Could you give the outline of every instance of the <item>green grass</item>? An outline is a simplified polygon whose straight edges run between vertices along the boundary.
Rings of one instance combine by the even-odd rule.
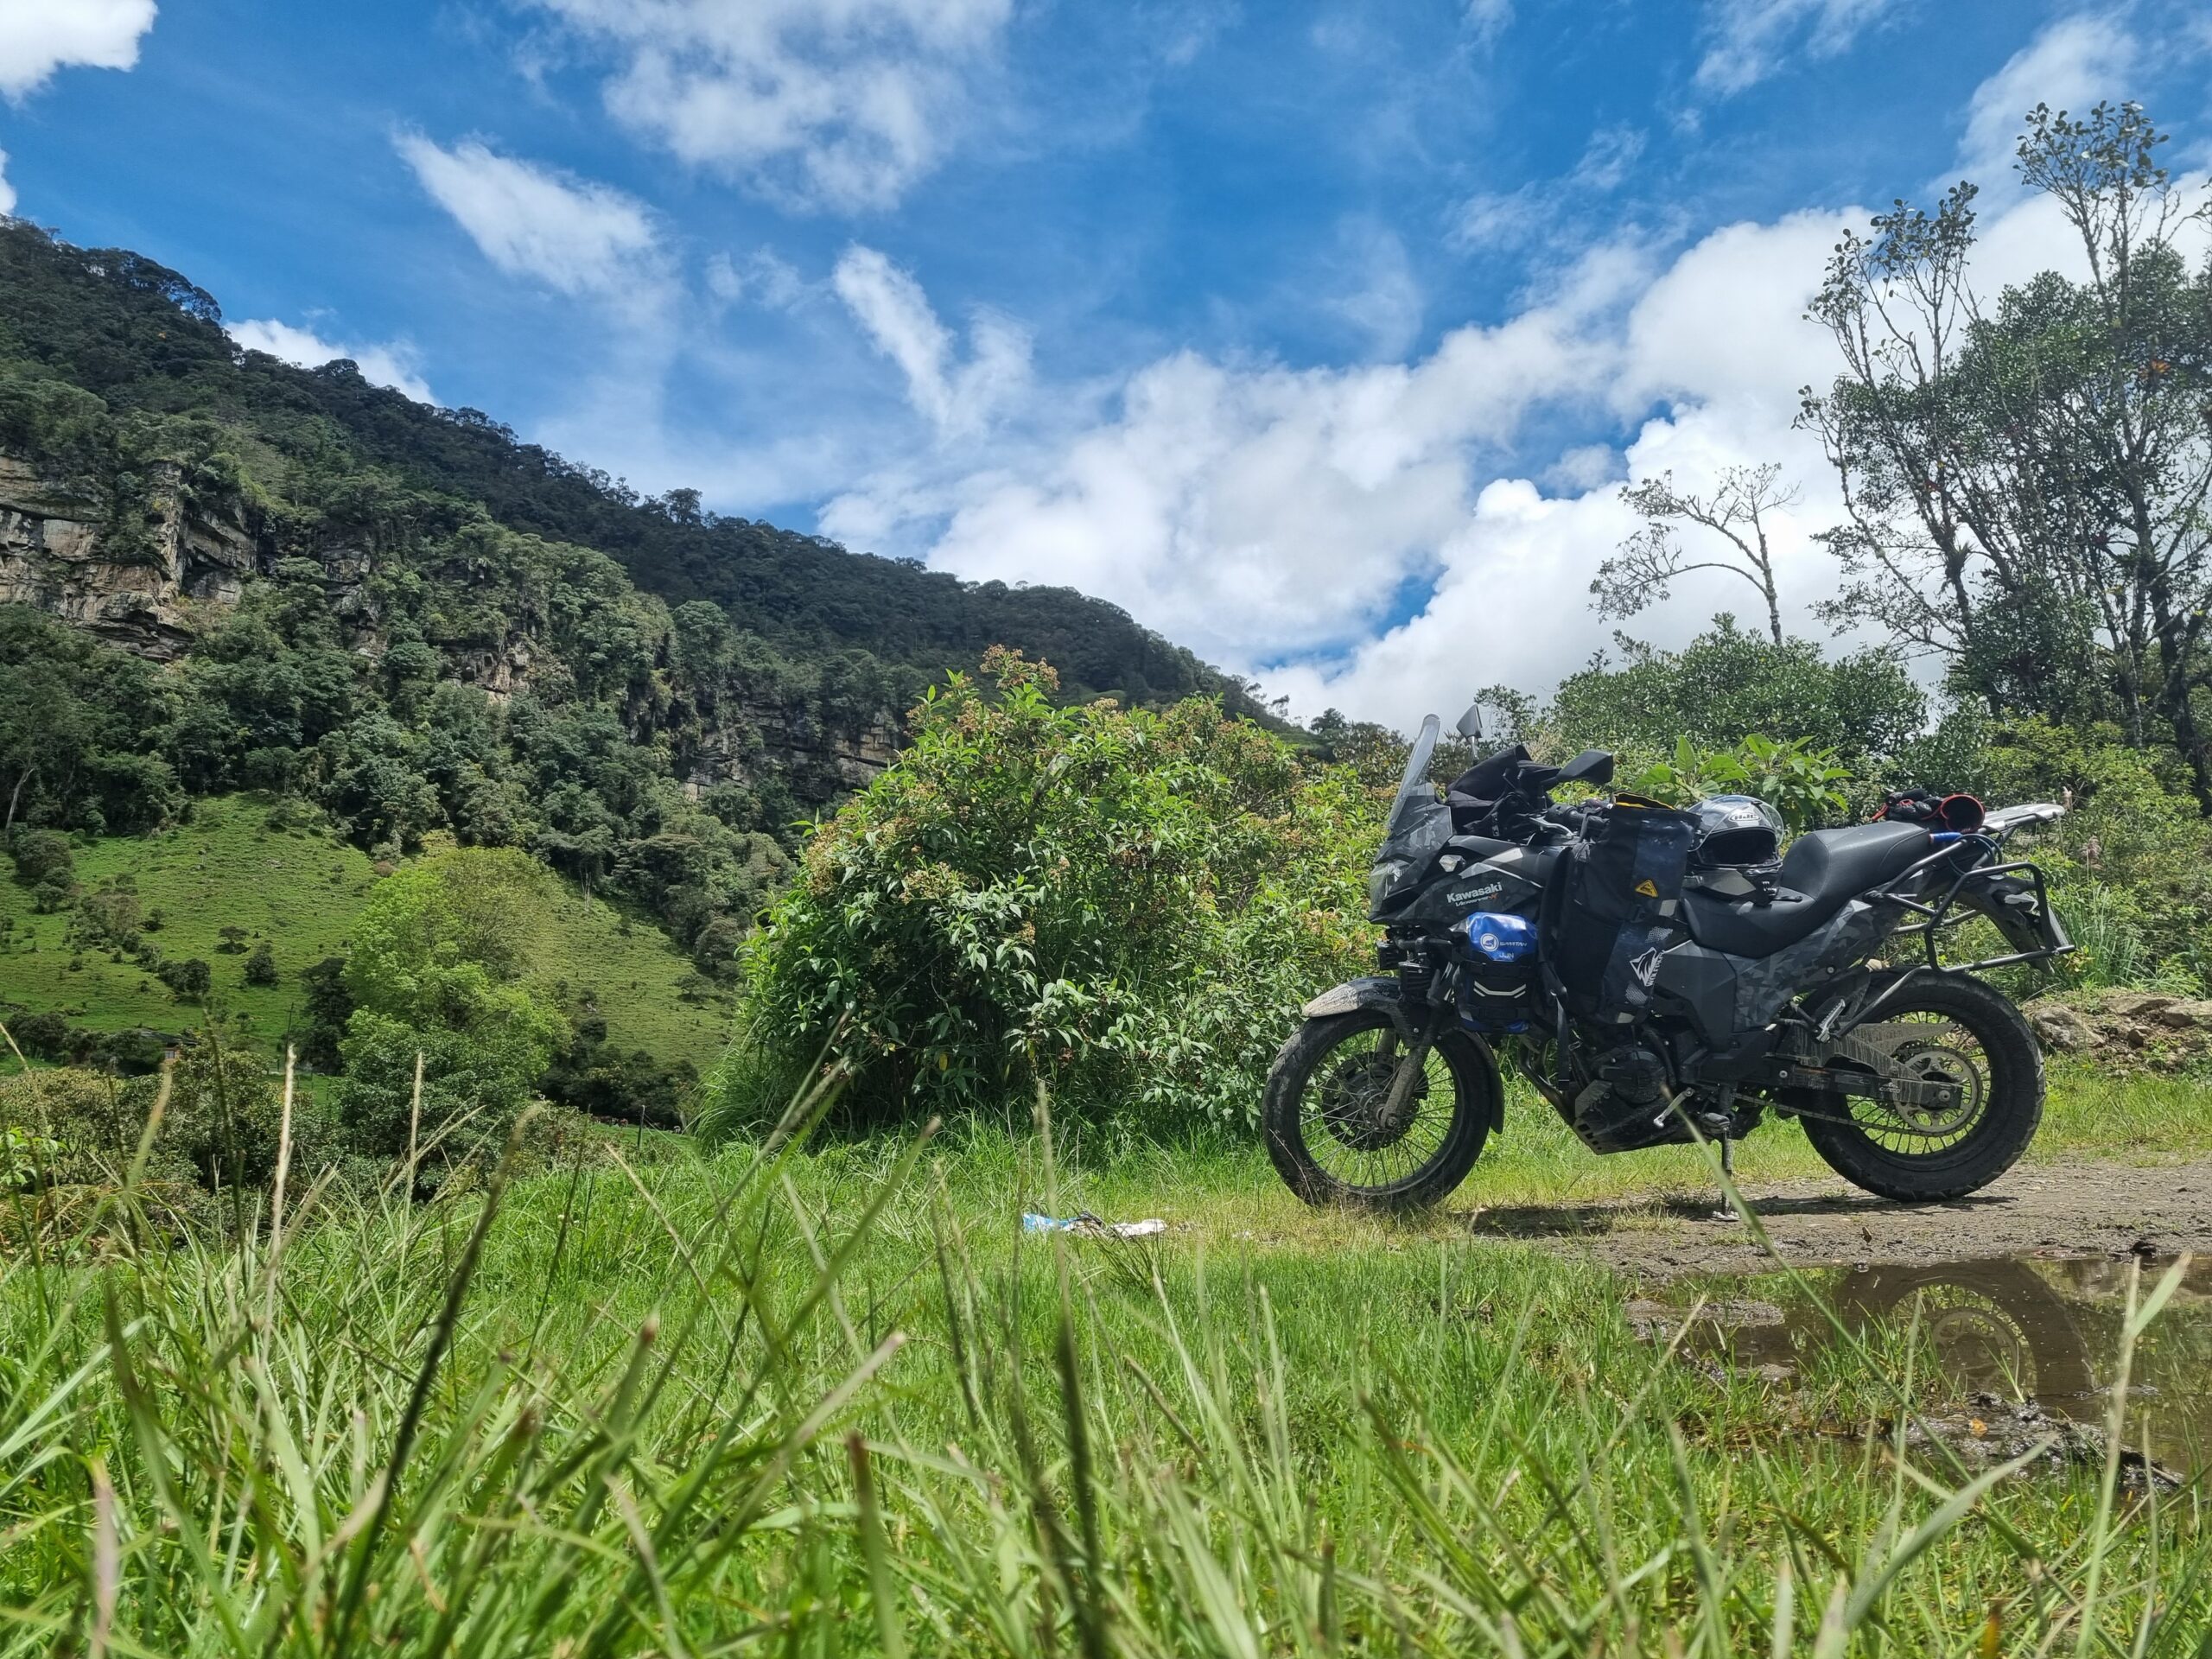
[[[626,1136],[575,1167],[410,1211],[393,1200],[291,1199],[284,1245],[134,1247],[119,1215],[57,1256],[15,1249],[0,1267],[0,1651],[221,1654],[1904,1654],[2191,1653],[2212,1618],[2212,1543],[2198,1491],[2143,1499],[2098,1465],[1984,1483],[1899,1427],[1933,1389],[1905,1347],[1838,1348],[1804,1394],[1681,1363],[1630,1336],[1615,1280],[1529,1249],[1329,1215],[1300,1223],[1293,1249],[1236,1224],[1306,1214],[1250,1155],[1217,1146],[1150,1151],[1064,1141],[1058,1170],[1039,1141],[975,1129],[928,1146],[878,1139],[783,1158],[652,1137],[640,1165]],[[1205,1223],[1133,1249],[1022,1237],[1017,1214],[1080,1205]],[[1566,1165],[1529,1132],[1522,1159],[1477,1174],[1522,1196],[1556,1196]]]
[[[214,1001],[239,1022],[248,1038],[274,1055],[302,1026],[301,973],[325,957],[345,953],[350,925],[378,878],[360,850],[320,832],[270,829],[268,805],[243,796],[199,800],[190,820],[149,836],[99,838],[76,851],[76,880],[87,891],[121,882],[137,892],[143,911],[162,912],[165,925],[148,937],[166,959],[205,959],[214,971]],[[728,1000],[688,1001],[681,993],[691,964],[658,928],[566,886],[536,932],[534,973],[573,1011],[588,994],[607,1020],[611,1044],[708,1070],[728,1039]],[[74,1024],[99,1032],[139,1027],[178,1033],[198,1026],[201,1015],[136,963],[102,949],[73,950],[67,942],[68,913],[36,914],[28,887],[0,879],[0,920],[13,925],[0,940],[0,1007],[63,1011]],[[281,976],[273,988],[246,985],[244,954],[224,954],[219,930],[229,925],[247,930],[246,948],[267,940]]]

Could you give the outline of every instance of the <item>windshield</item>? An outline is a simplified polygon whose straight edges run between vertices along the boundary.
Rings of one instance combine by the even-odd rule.
[[[1434,806],[1438,798],[1434,787],[1426,777],[1440,734],[1439,717],[1433,715],[1426,716],[1411,750],[1395,798],[1386,832],[1393,836],[1424,815],[1412,808]]]

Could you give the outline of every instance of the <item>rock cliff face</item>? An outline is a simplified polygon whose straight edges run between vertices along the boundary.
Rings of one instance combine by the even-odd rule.
[[[882,712],[857,732],[828,730],[804,709],[747,702],[733,710],[736,718],[718,722],[690,752],[683,787],[695,798],[715,784],[752,784],[768,772],[782,776],[802,800],[821,803],[869,783],[895,760],[900,733],[896,720]]]
[[[187,498],[179,469],[167,465],[151,469],[141,522],[117,533],[107,505],[40,474],[24,462],[0,454],[0,602],[29,603],[142,654],[168,661],[182,652],[200,630],[199,615],[206,607],[227,608],[237,604],[246,580],[259,568],[259,551],[245,524],[234,516],[204,511]]]

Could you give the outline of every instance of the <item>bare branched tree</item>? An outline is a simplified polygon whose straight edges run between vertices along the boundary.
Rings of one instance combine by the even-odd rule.
[[[1671,583],[1681,575],[1701,570],[1729,571],[1756,587],[1764,601],[1770,634],[1776,645],[1783,643],[1768,523],[1772,514],[1797,499],[1796,487],[1782,488],[1780,466],[1769,464],[1727,468],[1711,494],[1701,496],[1676,488],[1671,472],[1623,488],[1620,498],[1643,518],[1645,523],[1600,565],[1590,588],[1594,610],[1604,619],[1625,618],[1671,596]],[[1710,557],[1694,557],[1683,548],[1680,527],[1686,524],[1705,531]],[[1712,546],[1713,536],[1726,546]]]

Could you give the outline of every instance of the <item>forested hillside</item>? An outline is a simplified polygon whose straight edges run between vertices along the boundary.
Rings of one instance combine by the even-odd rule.
[[[441,832],[463,844],[522,847],[577,883],[648,912],[711,975],[727,970],[733,944],[781,873],[795,823],[874,774],[895,751],[899,714],[927,683],[1002,641],[1055,659],[1076,696],[1109,692],[1138,702],[1213,690],[1249,709],[1243,692],[1112,607],[1066,590],[977,586],[761,524],[703,514],[687,492],[654,501],[531,445],[477,412],[435,410],[368,384],[346,364],[308,372],[232,345],[213,297],[131,252],[77,250],[24,221],[0,221],[0,809],[6,828],[135,833],[185,816],[191,798],[248,789],[307,803],[364,851],[398,858]]]
[[[394,482],[480,505],[495,523],[549,539],[590,547],[615,559],[638,587],[673,604],[703,598],[722,606],[737,626],[802,658],[858,647],[878,664],[936,673],[1003,642],[1062,664],[1071,693],[1115,693],[1138,703],[1237,688],[1114,607],[1065,588],[969,585],[907,561],[877,558],[766,524],[703,512],[692,491],[646,499],[620,481],[527,443],[480,410],[433,409],[371,384],[342,362],[309,372],[236,346],[221,328],[218,302],[181,275],[125,250],[78,250],[25,221],[0,224],[0,368],[17,406],[34,381],[57,382],[93,394],[108,417],[188,417],[219,425],[256,483],[281,494],[296,468],[381,471]],[[83,465],[120,458],[112,436],[77,425],[41,431],[13,412],[0,442],[41,442]]]

